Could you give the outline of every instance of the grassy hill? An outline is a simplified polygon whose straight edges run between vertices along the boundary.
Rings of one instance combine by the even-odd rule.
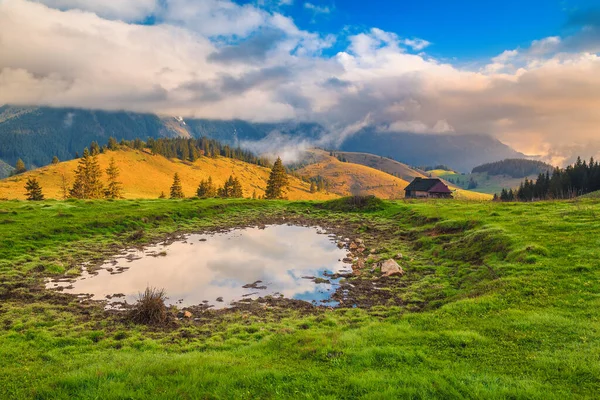
[[[471,192],[475,192],[489,194],[499,193],[504,188],[517,188],[525,178],[514,178],[507,175],[491,175],[487,173],[479,173],[461,174],[453,171],[439,170],[432,170],[425,172],[429,175],[441,178],[446,181],[454,181],[449,185],[456,187],[465,188],[470,180],[471,178],[478,183],[478,187],[470,190]],[[529,179],[535,179],[538,177],[534,175],[526,177]]]
[[[308,164],[297,170],[300,175],[312,177],[320,176],[326,179],[330,184],[329,188],[332,192],[342,196],[353,194],[372,194],[378,197],[388,199],[397,199],[404,198],[404,189],[414,177],[426,177],[422,171],[416,170],[406,165],[393,160],[366,153],[340,152],[335,152],[335,156],[330,156],[328,152],[322,150],[314,149],[307,152],[307,156],[304,157],[304,162]],[[465,200],[489,200],[493,197],[488,194],[474,192],[462,189],[453,185],[449,185],[451,189],[455,190],[454,198]],[[347,162],[338,161],[337,155],[343,156]],[[394,172],[404,177],[404,179],[394,176]]]
[[[113,156],[121,172],[120,180],[123,184],[125,198],[158,198],[163,191],[168,195],[174,173],[178,173],[181,179],[184,193],[189,197],[194,196],[200,180],[211,176],[216,185],[221,185],[232,174],[238,177],[242,184],[245,197],[250,197],[255,190],[259,196],[264,194],[270,170],[259,166],[228,158],[220,157],[215,159],[202,157],[193,163],[167,159],[165,157],[135,150],[125,149],[117,151],[110,151],[98,156],[100,167],[105,170]],[[13,177],[0,181],[0,199],[25,199],[24,185],[29,176],[38,178],[46,197],[58,199],[62,197],[61,187],[63,174],[71,185],[74,180],[74,171],[79,160],[72,160],[54,165],[50,165]],[[290,177],[290,188],[288,196],[290,200],[314,200],[335,198],[335,195],[326,193],[310,193],[310,185],[296,178]]]
[[[343,196],[354,194],[371,194],[381,198],[390,199],[399,199],[404,197],[404,188],[409,184],[406,180],[398,178],[387,173],[362,165],[349,162],[341,162],[335,157],[329,155],[329,153],[321,150],[312,150],[310,151],[317,162],[307,165],[296,171],[302,176],[313,177],[320,176],[326,179],[329,184],[329,190],[334,193]]]
[[[409,182],[416,177],[426,178],[426,176],[422,171],[412,168],[407,165],[389,158],[366,153],[356,152],[337,152],[336,150],[335,155],[339,155],[351,163],[359,164],[367,166],[387,173],[398,177]]]
[[[331,211],[321,203],[214,199],[198,201],[186,200],[0,202],[0,399],[173,399],[220,398],[437,399],[595,399],[600,385],[600,273],[597,258],[600,229],[600,202],[594,200],[521,203],[438,201],[384,202],[381,211]],[[340,227],[332,232],[363,239],[370,255],[360,273],[346,280],[363,295],[333,308],[266,299],[228,310],[193,311],[193,318],[176,319],[178,310],[170,310],[172,325],[148,327],[131,322],[126,313],[105,310],[102,304],[43,289],[47,278],[79,275],[82,263],[93,264],[124,249],[166,240],[176,233],[206,231],[273,221],[275,215],[281,222]],[[406,274],[382,279],[376,262],[396,256]],[[271,251],[271,243],[258,243]]]

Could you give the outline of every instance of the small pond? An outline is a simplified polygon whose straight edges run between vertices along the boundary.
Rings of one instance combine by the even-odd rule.
[[[213,234],[191,234],[178,241],[154,245],[141,250],[130,250],[108,261],[92,273],[85,271],[81,276],[71,280],[63,279],[48,282],[47,287],[96,300],[107,300],[109,307],[114,307],[123,302],[133,304],[146,286],[164,288],[168,297],[167,304],[181,307],[204,304],[208,307],[221,308],[229,306],[234,302],[268,296],[276,296],[307,301],[317,305],[337,305],[330,298],[339,286],[339,278],[335,279],[330,275],[351,273],[351,266],[341,261],[346,257],[347,249],[338,247],[335,235],[327,234],[322,228],[284,225],[239,229]]]

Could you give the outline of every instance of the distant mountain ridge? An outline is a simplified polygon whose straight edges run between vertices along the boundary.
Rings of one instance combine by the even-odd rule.
[[[484,164],[473,168],[472,173],[487,173],[490,175],[506,175],[515,178],[522,178],[552,171],[555,167],[541,161],[522,159],[505,159],[505,160]]]
[[[363,129],[345,141],[341,146],[341,150],[356,152],[363,152],[386,156],[409,165],[432,165],[441,164],[450,165],[453,169],[466,172],[479,165],[509,158],[526,158],[525,154],[518,152],[494,138],[486,135],[464,134],[420,134],[401,132],[381,132],[372,126]]]
[[[260,141],[268,137],[273,132],[278,132],[292,143],[299,140],[317,141],[328,133],[324,127],[316,123],[255,123],[237,120],[188,119],[122,111],[103,111],[67,108],[31,107],[17,107],[8,105],[0,107],[0,159],[12,166],[21,157],[29,168],[46,165],[56,156],[61,160],[72,159],[94,140],[104,146],[110,137],[127,140],[166,137],[209,137],[234,146]],[[380,133],[374,128],[366,128],[344,141],[340,150],[364,152],[387,156],[410,165],[436,164],[441,163],[450,165],[456,169],[469,170],[478,165],[507,158],[524,158],[523,154],[519,153],[491,137],[474,135],[431,135],[400,133]]]

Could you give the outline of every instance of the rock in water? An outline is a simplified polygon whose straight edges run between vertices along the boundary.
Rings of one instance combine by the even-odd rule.
[[[396,261],[392,259],[389,259],[381,263],[381,271],[383,275],[383,276],[387,277],[395,275],[403,275],[404,273],[403,269],[402,269]]]

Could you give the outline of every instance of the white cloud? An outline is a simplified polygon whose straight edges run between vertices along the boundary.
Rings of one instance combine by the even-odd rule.
[[[423,39],[415,38],[413,39],[405,39],[401,42],[405,45],[412,48],[412,49],[416,51],[420,51],[431,45],[431,43]]]
[[[421,39],[402,39],[395,34],[375,28],[349,37],[349,47],[332,57],[322,55],[323,50],[333,45],[337,38],[299,29],[290,17],[253,5],[239,5],[228,0],[166,0],[157,5],[150,1],[130,0],[114,3],[108,1],[44,0],[47,5],[25,0],[0,0],[0,103],[37,104],[155,112],[188,117],[237,118],[259,121],[291,119],[321,122],[331,129],[331,142],[337,142],[370,123],[395,132],[399,130],[423,133],[489,133],[525,152],[551,154],[556,149],[579,143],[584,145],[597,136],[600,123],[600,57],[589,48],[577,47],[578,51],[570,51],[566,44],[575,38],[547,38],[534,42],[529,47],[504,51],[479,70],[464,69],[421,54],[410,54],[406,49],[422,50],[428,43]],[[125,22],[145,18],[150,12],[162,23],[153,27]],[[577,46],[590,43],[589,35]]]
[[[332,12],[331,8],[327,6],[319,6],[309,2],[305,2],[307,3],[304,3],[304,7],[309,10],[316,14],[328,14]]]
[[[51,7],[64,10],[71,9],[76,9],[93,12],[102,17],[112,19],[117,19],[131,21],[143,20],[143,19],[157,10],[159,5],[159,0],[104,0],[100,1],[92,0],[35,0]]]

